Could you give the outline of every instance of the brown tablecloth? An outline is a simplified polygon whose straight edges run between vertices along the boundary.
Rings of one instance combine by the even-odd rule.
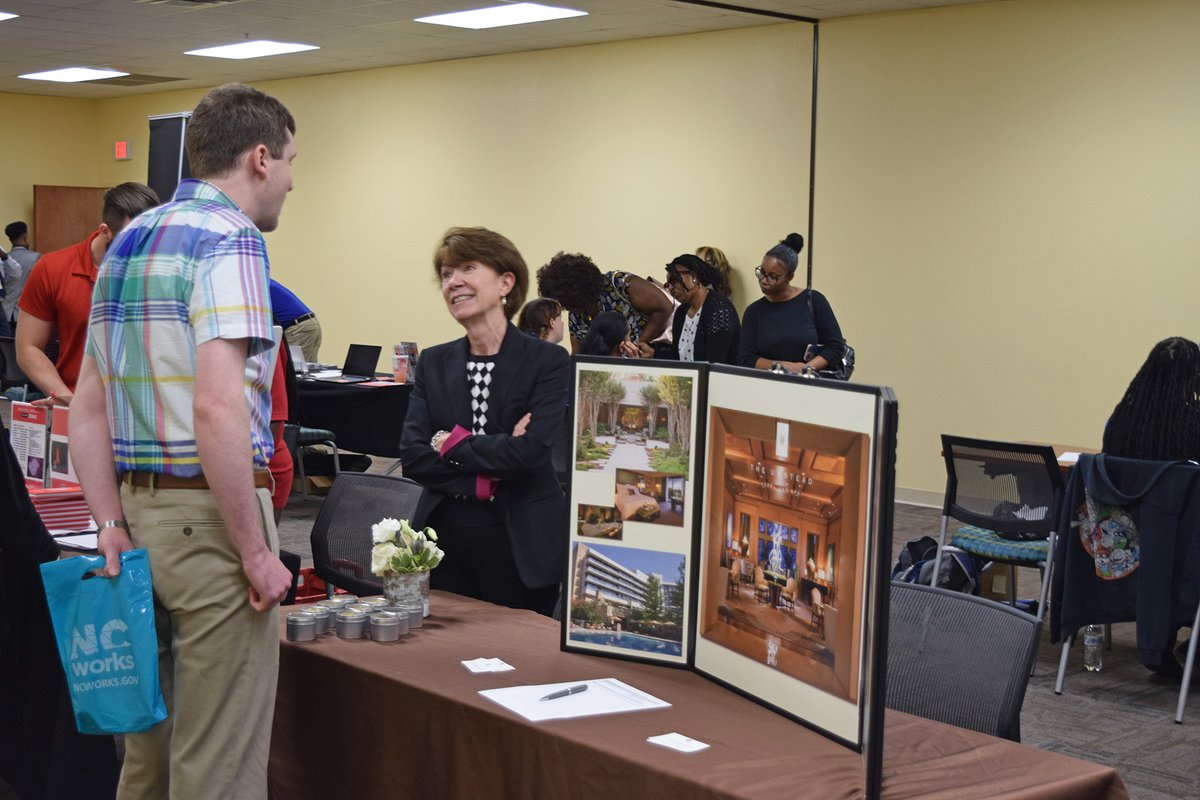
[[[589,800],[781,798],[855,798],[863,796],[863,763],[858,754],[692,672],[559,651],[559,623],[530,612],[517,611],[435,591],[426,625],[393,644],[340,640],[331,634],[311,643],[288,643],[281,632],[280,678],[270,762],[271,798],[457,798],[511,800]],[[1127,798],[1125,787],[1113,769],[890,711],[885,734],[884,796],[888,798]],[[482,689],[614,677],[673,704],[665,709],[531,723],[477,694]],[[646,737],[674,731],[708,743],[712,747],[690,756],[647,743]],[[472,674],[458,662],[479,657],[499,657],[516,667],[515,672]]]

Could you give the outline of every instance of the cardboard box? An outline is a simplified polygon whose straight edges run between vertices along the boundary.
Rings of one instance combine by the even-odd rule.
[[[1009,565],[1001,563],[991,562],[981,571],[980,582],[980,596],[1001,602],[1008,603],[1010,598],[1009,589]],[[1014,593],[1016,589],[1016,569],[1012,577]]]

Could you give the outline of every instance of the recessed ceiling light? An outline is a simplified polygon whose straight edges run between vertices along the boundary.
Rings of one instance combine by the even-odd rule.
[[[42,72],[20,75],[19,78],[70,83],[120,77],[128,75],[130,73],[105,69],[99,69],[79,67],[72,67]]]
[[[10,19],[17,18],[19,15],[6,12],[0,12],[0,21],[2,21]]]
[[[481,29],[546,21],[587,15],[587,12],[532,3],[515,3],[498,6],[417,18],[415,21],[477,30]]]
[[[320,49],[316,46],[296,43],[284,43],[267,40],[256,40],[221,46],[200,49],[184,52],[188,55],[235,59],[239,60]]]

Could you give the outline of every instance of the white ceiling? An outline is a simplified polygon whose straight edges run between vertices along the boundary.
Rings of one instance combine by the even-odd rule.
[[[676,0],[540,0],[589,12],[587,16],[536,24],[472,31],[414,22],[415,17],[492,5],[504,0],[0,0],[0,10],[21,16],[0,23],[0,91],[93,99],[215,85],[231,81],[252,82],[533,50],[773,24],[787,19],[722,7],[722,5],[816,19],[982,2],[987,0],[735,0],[709,4]],[[318,45],[320,50],[242,61],[185,56],[183,51],[245,40],[269,39]],[[104,83],[61,84],[20,79],[20,74],[74,66],[107,67],[141,76],[176,79],[133,86]]]

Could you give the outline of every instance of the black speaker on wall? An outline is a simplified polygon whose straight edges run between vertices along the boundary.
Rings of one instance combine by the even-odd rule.
[[[155,191],[162,202],[167,202],[172,198],[179,183],[182,179],[191,177],[185,146],[185,133],[191,112],[183,112],[174,114],[153,116],[149,118],[150,132],[148,154],[148,186]]]

